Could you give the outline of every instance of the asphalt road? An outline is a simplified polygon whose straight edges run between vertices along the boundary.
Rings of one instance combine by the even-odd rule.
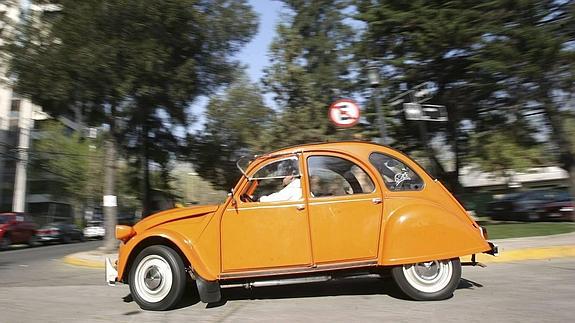
[[[73,283],[81,285],[94,279],[92,277],[88,278],[89,272],[85,270],[77,270],[80,268],[73,268],[62,263],[62,258],[72,253],[91,250],[95,249],[102,245],[102,241],[89,241],[66,244],[58,244],[41,246],[32,248],[24,246],[12,246],[11,250],[0,251],[0,288],[15,286],[36,286],[40,285],[57,286],[61,284],[68,284]],[[0,322],[4,322],[0,315]],[[1,303],[0,299],[0,308],[2,308]],[[50,273],[49,277],[46,273]]]
[[[0,322],[191,322],[382,322],[386,321],[479,322],[554,322],[571,321],[575,313],[575,258],[490,265],[486,268],[464,267],[462,280],[452,299],[436,302],[417,302],[406,300],[390,281],[374,278],[276,287],[258,288],[250,291],[239,288],[225,289],[223,293],[224,301],[220,304],[208,306],[198,301],[193,292],[188,294],[177,309],[166,312],[143,312],[130,298],[128,285],[105,286],[103,270],[71,266],[65,263],[58,257],[99,244],[89,243],[9,251],[0,253]]]

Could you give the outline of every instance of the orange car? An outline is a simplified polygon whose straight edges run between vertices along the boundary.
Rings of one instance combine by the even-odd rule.
[[[477,224],[441,183],[431,177],[412,159],[391,148],[365,142],[339,142],[304,145],[288,148],[257,157],[244,169],[239,166],[243,175],[223,204],[174,209],[161,212],[143,220],[132,227],[120,225],[116,226],[116,238],[122,241],[117,264],[106,261],[106,278],[109,284],[120,282],[128,283],[134,299],[142,309],[165,310],[175,305],[184,293],[187,277],[195,280],[201,300],[208,303],[220,301],[220,287],[239,286],[251,287],[319,281],[350,275],[381,273],[388,269],[401,290],[414,300],[438,300],[450,297],[459,283],[462,264],[458,257],[478,253],[497,254],[497,246],[486,241],[486,231]]]

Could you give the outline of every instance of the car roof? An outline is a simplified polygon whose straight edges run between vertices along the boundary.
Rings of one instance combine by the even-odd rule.
[[[290,146],[279,149],[265,154],[257,157],[267,157],[301,151],[310,151],[319,149],[323,149],[346,150],[350,144],[351,145],[374,149],[375,148],[384,148],[400,154],[405,155],[401,152],[395,149],[388,146],[383,145],[372,142],[364,141],[336,141],[332,142],[322,142],[308,143],[297,145]]]

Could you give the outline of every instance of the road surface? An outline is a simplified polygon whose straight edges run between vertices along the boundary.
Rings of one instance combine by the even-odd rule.
[[[75,244],[15,250],[0,253],[0,322],[249,322],[388,322],[392,321],[471,322],[556,322],[571,321],[575,315],[575,258],[567,258],[545,261],[532,261],[490,265],[486,268],[464,267],[461,282],[452,299],[435,302],[417,302],[406,300],[394,286],[386,280],[373,278],[301,285],[259,288],[250,291],[240,288],[224,289],[222,303],[208,306],[199,302],[192,291],[188,294],[177,309],[165,312],[150,312],[141,310],[131,299],[128,285],[105,286],[103,270],[72,266],[63,262],[61,258],[70,253],[98,247],[99,241]]]

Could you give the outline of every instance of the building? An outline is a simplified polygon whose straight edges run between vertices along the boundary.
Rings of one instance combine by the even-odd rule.
[[[50,117],[40,107],[33,104],[28,100],[19,96],[12,88],[13,81],[7,73],[8,56],[0,54],[0,211],[29,212],[40,223],[55,220],[70,220],[74,214],[73,209],[69,201],[57,192],[58,184],[51,174],[31,169],[31,147],[39,135],[37,129],[40,122]],[[60,10],[52,5],[29,5],[30,1],[10,0],[4,0],[0,5],[0,46],[7,43],[14,34],[17,25],[28,11],[35,15]],[[71,118],[60,118],[63,123],[73,131],[80,131],[82,127]]]

